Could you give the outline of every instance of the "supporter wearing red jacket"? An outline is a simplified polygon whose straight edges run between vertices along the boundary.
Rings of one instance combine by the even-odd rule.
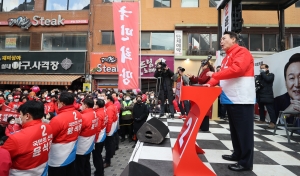
[[[106,136],[107,134],[105,145],[106,155],[105,159],[104,168],[109,167],[111,163],[111,159],[115,150],[115,148],[114,133],[116,132],[117,122],[117,117],[116,106],[114,105],[114,101],[112,96],[109,94],[107,94],[106,98],[106,102],[105,106],[106,110],[106,113],[108,117],[108,121],[106,129]]]
[[[28,101],[20,106],[18,110],[20,113],[20,117],[22,122],[23,128],[20,132],[14,134],[9,136],[9,137],[2,147],[7,150],[8,150],[12,159],[12,166],[10,170],[10,175],[20,176],[27,175],[47,175],[47,171],[48,167],[47,164],[49,151],[53,136],[52,129],[49,124],[42,123],[41,119],[44,114],[44,107],[43,103],[36,101]]]
[[[46,98],[46,103],[44,104],[45,110],[45,114],[48,114],[50,111],[51,113],[55,112],[55,105],[53,101],[52,101],[50,97],[46,97],[45,100]]]
[[[1,155],[0,164],[0,175],[3,176],[9,176],[9,171],[11,167],[12,163],[10,155],[8,151],[7,150],[0,147],[0,157]]]
[[[92,98],[86,97],[83,101],[81,106],[82,114],[82,124],[81,131],[78,138],[78,144],[76,153],[75,166],[77,176],[87,176],[91,175],[90,156],[90,154],[94,148],[95,139],[96,131],[97,133],[98,119],[96,113],[93,108],[94,106],[94,102]]]
[[[96,176],[103,176],[104,174],[103,162],[102,153],[103,148],[105,139],[106,139],[106,133],[107,117],[106,112],[104,107],[105,105],[105,101],[101,99],[98,99],[96,102],[94,108],[95,106],[96,115],[98,119],[98,123],[95,141],[95,148],[92,153],[94,166],[96,170],[94,174]]]
[[[10,135],[15,133],[16,132],[20,131],[22,128],[23,127],[19,124],[15,123],[15,117],[11,116],[10,118],[9,116],[7,120],[8,124],[6,128],[5,133],[6,136],[10,136]]]
[[[7,105],[11,108],[11,109],[16,110],[20,107],[21,104],[22,106],[22,102],[19,101],[19,96],[14,96],[13,99],[14,100]]]
[[[50,126],[52,127],[53,131],[53,142],[51,146],[51,150],[49,154],[49,169],[48,176],[72,176],[76,175],[74,167],[74,162],[76,155],[77,144],[77,140],[81,130],[82,122],[82,115],[73,107],[74,98],[72,94],[68,92],[62,92],[59,97],[57,102],[58,104],[58,115],[53,118],[50,122]]]

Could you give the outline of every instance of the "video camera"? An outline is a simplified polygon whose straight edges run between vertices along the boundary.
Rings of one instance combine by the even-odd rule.
[[[201,61],[201,67],[205,66],[209,61],[212,57],[212,55],[208,55],[207,59]]]

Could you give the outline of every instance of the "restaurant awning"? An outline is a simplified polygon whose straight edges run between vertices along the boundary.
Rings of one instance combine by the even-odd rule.
[[[1,75],[0,78],[0,84],[4,84],[23,85],[63,85],[63,86],[67,85],[71,85],[73,81],[83,76],[81,75]]]

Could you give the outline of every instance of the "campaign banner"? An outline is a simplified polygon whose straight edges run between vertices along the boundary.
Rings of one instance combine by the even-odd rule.
[[[90,74],[95,75],[101,75],[105,74],[114,75],[118,74],[118,66],[117,68],[118,59],[115,52],[92,52],[90,55]]]
[[[118,83],[118,89],[135,89],[139,88],[139,2],[114,2],[113,5],[114,34],[117,57],[121,60],[118,63],[118,72],[119,76]]]
[[[232,0],[229,0],[229,1],[226,5],[223,10],[222,17],[222,36],[224,32],[227,31],[231,31],[232,23],[232,14],[231,16],[232,10]]]
[[[6,124],[7,120],[7,118],[11,116],[15,117],[18,122],[19,122],[19,119],[20,115],[17,111],[12,109],[5,104],[3,102],[2,107],[1,109],[0,107],[0,123],[2,123]]]
[[[182,38],[183,34],[182,30],[175,30],[174,32],[175,38],[174,43],[175,41],[174,48],[174,54],[177,56],[182,56]]]
[[[154,78],[154,73],[156,69],[156,66],[158,62],[165,62],[169,68],[170,69],[173,71],[174,69],[174,56],[152,56],[144,55],[142,56],[141,57],[140,68],[140,72],[142,78]]]

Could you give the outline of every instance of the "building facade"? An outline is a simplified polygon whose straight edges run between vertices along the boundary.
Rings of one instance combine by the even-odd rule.
[[[0,0],[1,9],[0,16],[0,34],[1,74],[17,74],[22,75],[34,74],[54,76],[75,74],[83,82],[92,82],[93,88],[110,87],[116,88],[118,77],[116,64],[118,60],[116,54],[114,37],[112,0],[25,0],[21,1],[5,0]],[[140,44],[141,54],[141,71],[145,76],[141,75],[142,79],[141,83],[144,90],[154,90],[156,80],[150,77],[157,59],[173,59],[173,69],[182,66],[186,68],[186,73],[197,74],[201,60],[211,54],[215,57],[218,46],[217,39],[217,12],[216,7],[219,0],[140,0],[140,18],[141,40]],[[244,45],[252,52],[255,57],[261,57],[278,51],[278,20],[276,11],[242,11],[244,22],[241,34]],[[25,67],[14,65],[14,69],[5,68],[13,60],[3,60],[4,56],[18,57],[17,52],[30,52],[31,66],[42,57],[62,53],[62,59],[57,61],[61,70],[57,72],[45,69],[46,65],[36,72],[25,70]],[[300,13],[300,3],[298,2],[285,10],[285,30],[286,34],[285,41],[286,49],[300,46],[300,21],[298,17]],[[175,44],[176,40],[175,31],[182,31],[182,54],[175,53]],[[74,60],[67,53],[84,53],[84,64]],[[67,71],[74,66],[78,71],[71,72]],[[49,58],[49,64],[56,61]],[[123,0],[130,2],[138,0]],[[118,3],[122,0],[114,0]],[[30,27],[26,21],[31,23]],[[66,58],[70,59],[62,62]],[[102,59],[106,61],[101,63]]]

